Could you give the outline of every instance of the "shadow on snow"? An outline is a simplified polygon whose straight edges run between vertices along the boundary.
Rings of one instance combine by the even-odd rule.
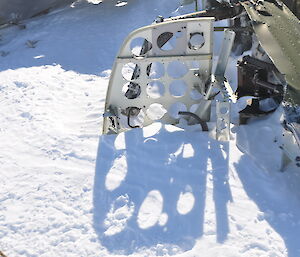
[[[216,214],[216,235],[219,244],[225,241],[229,232],[227,208],[227,203],[232,200],[228,182],[228,144],[218,142],[209,138],[206,133],[188,133],[181,131],[167,132],[163,125],[159,132],[151,137],[144,136],[142,128],[124,132],[126,147],[120,150],[115,148],[117,136],[113,135],[104,135],[100,137],[96,167],[96,172],[94,186],[94,227],[102,244],[112,253],[130,254],[144,247],[156,246],[160,244],[169,245],[170,249],[179,248],[181,252],[189,250],[195,245],[195,240],[203,235],[207,174],[211,173],[213,177],[213,192]],[[140,209],[149,192],[154,190],[159,191],[163,200],[163,206],[162,213],[166,214],[168,218],[166,223],[160,225],[158,221],[152,227],[142,228],[138,221]],[[116,199],[121,196],[127,196],[134,206],[134,211],[121,231],[112,235],[106,235],[107,228],[105,221]],[[111,169],[115,160],[121,156],[126,156],[127,166],[126,176],[118,188],[108,190],[106,184],[107,176]],[[177,203],[180,194],[188,191],[192,193],[195,200],[193,208],[187,214],[183,215],[178,212]],[[190,147],[189,155],[184,153],[186,145]],[[169,254],[176,254],[169,249]],[[212,163],[208,169],[208,162]]]
[[[284,241],[289,257],[296,257],[300,256],[300,247],[299,243],[300,233],[299,188],[300,176],[299,172],[292,169],[282,173],[277,169],[265,171],[263,166],[259,167],[251,158],[249,155],[245,154],[241,158],[238,163],[234,164],[235,168],[242,183],[243,187],[249,198],[253,200],[263,214],[263,217],[269,224],[280,236]],[[264,164],[263,161],[264,156],[256,157],[259,165]],[[273,155],[273,163],[277,163],[280,159],[275,159]],[[296,186],[296,190],[293,190],[292,186]],[[253,146],[253,142],[247,142]],[[271,153],[275,153],[270,149]]]

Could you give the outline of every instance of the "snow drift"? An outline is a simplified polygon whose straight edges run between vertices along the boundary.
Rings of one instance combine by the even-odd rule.
[[[114,57],[122,41],[131,30],[150,23],[159,14],[169,16],[178,6],[176,1],[148,1],[134,0],[121,7],[114,1],[107,1],[98,6],[82,3],[25,22],[27,29],[19,31],[14,26],[1,31],[2,38],[0,50],[9,54],[0,57],[0,168],[0,249],[8,256],[40,257],[65,256],[229,256],[255,256],[300,257],[300,219],[299,172],[291,166],[286,173],[280,173],[276,149],[273,143],[278,131],[275,125],[280,113],[276,113],[268,119],[257,121],[247,127],[233,128],[233,140],[229,143],[221,143],[214,140],[206,133],[198,132],[199,127],[183,129],[158,123],[115,136],[100,136],[103,109],[109,74]],[[26,40],[39,40],[34,48],[27,48]],[[243,147],[241,152],[236,146],[236,140]],[[257,149],[252,155],[247,149]]]

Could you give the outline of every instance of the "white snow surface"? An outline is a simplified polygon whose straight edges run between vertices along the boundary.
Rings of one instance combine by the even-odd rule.
[[[0,52],[9,54],[0,57],[0,224],[0,250],[9,257],[96,256],[116,256],[241,257],[300,257],[300,169],[290,166],[285,173],[279,172],[281,153],[274,141],[280,131],[279,121],[280,109],[268,118],[239,127],[233,126],[231,142],[218,142],[205,132],[200,132],[196,126],[186,130],[157,122],[143,129],[136,129],[117,135],[100,135],[105,97],[110,71],[114,58],[125,36],[134,29],[151,23],[157,15],[167,16],[187,10],[179,7],[178,1],[160,0],[145,0],[111,1],[107,0],[97,5],[80,1],[69,7],[26,21],[26,30],[11,27],[1,30]],[[27,40],[36,41],[33,48],[28,47]]]

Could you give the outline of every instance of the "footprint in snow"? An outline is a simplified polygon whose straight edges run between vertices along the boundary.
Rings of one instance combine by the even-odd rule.
[[[113,164],[108,173],[106,177],[105,184],[107,190],[112,191],[119,187],[124,179],[125,179],[127,172],[127,160],[125,155],[122,155],[120,156],[114,160]]]
[[[106,230],[103,235],[110,236],[114,235],[122,231],[126,226],[127,222],[130,218],[132,215],[134,211],[134,203],[130,201],[128,195],[127,194],[120,196],[113,202],[104,222],[104,227],[105,225]]]
[[[0,51],[0,56],[5,57],[10,53],[5,51]]]

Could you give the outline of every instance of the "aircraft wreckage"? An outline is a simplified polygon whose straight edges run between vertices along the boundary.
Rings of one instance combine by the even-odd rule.
[[[106,99],[103,129],[103,134],[119,133],[127,130],[146,126],[155,121],[177,125],[182,117],[192,124],[199,123],[203,131],[209,131],[208,123],[213,123],[217,140],[230,140],[231,106],[236,100],[246,96],[251,96],[252,100],[247,107],[239,112],[239,125],[244,126],[251,120],[266,116],[279,108],[283,110],[280,122],[282,126],[282,136],[277,142],[282,151],[282,170],[291,162],[299,167],[300,163],[300,29],[299,20],[284,3],[278,0],[250,0],[252,1],[225,2],[210,1],[206,10],[169,18],[158,17],[153,24],[136,30],[127,37],[121,48],[113,66]],[[237,63],[237,90],[233,89],[224,75],[230,54],[243,57]],[[224,36],[216,67],[213,69],[213,56],[214,31],[224,31]],[[214,27],[214,21],[229,20],[227,27]]]

